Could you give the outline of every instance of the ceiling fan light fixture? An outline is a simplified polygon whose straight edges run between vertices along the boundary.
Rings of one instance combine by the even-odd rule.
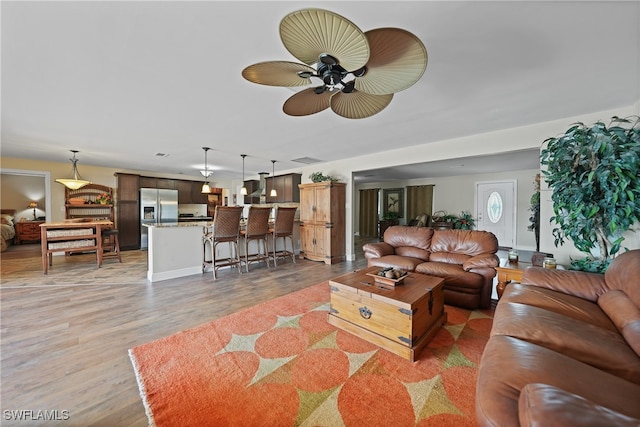
[[[72,190],[76,190],[85,186],[92,183],[83,179],[82,179],[77,169],[77,164],[78,160],[75,155],[79,152],[76,150],[69,150],[73,153],[73,157],[69,160],[72,162],[72,172],[73,178],[68,179],[62,178],[54,180],[59,183]]]

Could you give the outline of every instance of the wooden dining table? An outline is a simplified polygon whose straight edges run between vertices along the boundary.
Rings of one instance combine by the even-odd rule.
[[[102,246],[102,229],[113,228],[113,222],[109,220],[90,220],[92,221],[54,222],[41,224],[41,246],[43,273],[48,274],[49,267],[53,266],[53,253],[58,252],[64,252],[66,255],[74,252],[80,252],[95,251],[98,269],[102,264],[103,253]]]

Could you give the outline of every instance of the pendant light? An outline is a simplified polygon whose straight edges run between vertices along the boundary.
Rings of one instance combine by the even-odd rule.
[[[242,160],[242,176],[243,184],[241,188],[240,193],[241,195],[246,196],[247,194],[247,189],[244,182],[245,182],[245,157],[248,155],[244,154],[241,154]]]
[[[204,193],[210,193],[211,189],[208,182],[208,177],[209,179],[210,174],[208,170],[207,157],[207,153],[210,148],[211,147],[202,147],[205,153],[205,168],[204,173],[205,177],[205,181],[202,187],[201,192]]]
[[[272,184],[272,188],[270,193],[270,197],[277,197],[277,192],[275,188],[275,166],[276,160],[271,160],[272,164],[272,177],[273,175]]]
[[[78,172],[77,167],[77,161],[75,154],[79,151],[75,150],[70,150],[73,154],[73,158],[69,160],[72,162],[72,170],[73,178],[69,179],[60,178],[55,180],[57,182],[72,190],[76,190],[86,185],[91,184],[90,181],[83,180]]]

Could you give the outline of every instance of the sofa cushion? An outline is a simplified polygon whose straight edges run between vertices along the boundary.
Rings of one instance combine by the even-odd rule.
[[[424,259],[428,259],[428,254],[430,251],[431,241],[433,234],[433,229],[424,227],[391,226],[384,232],[384,241],[394,247],[414,247],[423,250],[427,255]]]
[[[640,358],[629,346],[618,331],[613,331],[554,312],[525,304],[500,301],[497,307],[491,332],[491,336],[501,335],[512,336],[555,351],[636,384],[640,384]]]
[[[640,423],[640,419],[627,416],[592,402],[583,397],[546,384],[532,383],[524,387],[519,398],[519,416],[520,426],[534,426],[557,427],[571,426],[592,427],[608,426],[629,427],[637,427]]]
[[[419,248],[411,246],[399,246],[395,248],[395,255],[408,257],[420,259],[424,261],[428,261],[430,256],[429,252]]]
[[[424,260],[415,258],[407,257],[396,255],[389,255],[378,258],[373,258],[368,260],[368,267],[376,266],[384,268],[388,268],[390,267],[403,270],[410,271],[414,271],[418,265],[424,263]]]
[[[431,240],[431,252],[447,252],[472,256],[484,253],[496,253],[498,248],[498,244],[496,236],[492,233],[486,231],[472,230],[459,230],[434,230]]]
[[[598,300],[598,304],[602,309],[611,319],[632,349],[640,356],[640,310],[623,291],[617,290],[612,290],[601,296]]]
[[[429,261],[444,263],[463,265],[465,261],[466,261],[472,257],[465,254],[461,254],[449,252],[432,252],[429,258]]]
[[[640,406],[637,401],[640,394],[640,386],[578,361],[567,356],[540,346],[513,337],[503,336],[492,336],[484,349],[478,374],[476,390],[476,412],[479,426],[514,426],[518,419],[518,400],[522,389],[529,383],[542,383],[551,385],[581,396],[597,404],[631,417],[640,418]]]
[[[500,301],[502,303],[512,302],[525,304],[537,307],[554,312],[613,331],[617,331],[616,326],[599,306],[595,303],[572,295],[533,285],[529,285],[517,283],[511,283],[505,289]]]
[[[621,254],[612,261],[605,274],[605,281],[609,289],[617,289],[623,291],[637,307],[640,307],[640,250],[633,250]]]
[[[461,288],[467,292],[477,293],[483,286],[484,282],[484,277],[478,274],[464,271],[461,264],[453,264],[441,262],[428,261],[430,262],[423,262],[415,267],[415,271],[424,274],[445,278],[445,287],[455,288],[455,285],[462,285]]]

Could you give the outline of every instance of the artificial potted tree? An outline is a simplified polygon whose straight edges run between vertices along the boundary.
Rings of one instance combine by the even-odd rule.
[[[562,135],[545,140],[545,147],[541,152],[542,172],[545,180],[553,191],[552,196],[554,215],[551,219],[558,225],[552,230],[556,246],[564,244],[567,239],[571,239],[578,250],[587,254],[585,258],[571,261],[572,269],[603,273],[623,246],[624,234],[640,221],[640,117],[626,118],[613,117],[609,126],[600,121],[590,126],[576,122]]]

